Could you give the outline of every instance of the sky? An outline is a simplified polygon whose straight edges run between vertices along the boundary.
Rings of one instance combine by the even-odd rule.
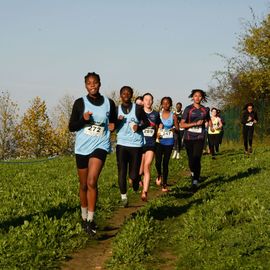
[[[128,85],[140,93],[151,92],[157,101],[164,96],[171,96],[174,102],[182,102],[184,107],[190,103],[188,96],[193,88],[207,89],[213,82],[212,78],[215,71],[225,69],[226,62],[218,54],[228,57],[234,57],[239,35],[244,32],[244,22],[252,21],[251,7],[260,20],[269,12],[270,0],[121,0],[43,0],[0,0],[0,91],[8,91],[14,101],[18,103],[22,114],[29,106],[34,97],[38,96],[45,100],[49,110],[52,110],[65,95],[72,95],[75,99],[85,95],[84,76],[93,71],[101,75],[101,93],[108,95],[113,91],[119,91],[122,86]]]

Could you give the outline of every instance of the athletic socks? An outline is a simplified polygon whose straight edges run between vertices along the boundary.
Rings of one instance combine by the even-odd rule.
[[[87,221],[88,221],[92,222],[94,218],[94,212],[88,211]]]
[[[127,198],[127,194],[121,194],[121,198],[122,200],[126,200]]]
[[[87,207],[81,207],[81,215],[83,220],[87,220],[87,215],[88,211]]]

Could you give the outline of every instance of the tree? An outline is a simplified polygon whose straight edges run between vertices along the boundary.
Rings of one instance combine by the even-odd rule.
[[[18,126],[16,128],[17,152],[19,156],[28,157],[37,157],[51,155],[56,152],[56,144],[54,141],[54,132],[51,123],[47,114],[47,110],[45,102],[40,99],[40,97],[37,97],[32,100],[30,107],[27,110]]]
[[[18,105],[14,102],[11,100],[10,95],[8,92],[1,92],[0,99],[0,158],[2,159],[9,158],[14,154],[15,150],[15,129],[18,117]]]
[[[70,116],[71,116],[74,99],[74,97],[67,95],[65,95],[59,102],[59,103],[54,109],[52,114],[53,124],[55,131],[55,140],[57,147],[57,152],[60,154],[69,154],[73,152],[74,148],[74,133],[70,132],[68,127]]]
[[[243,35],[241,36],[237,50],[239,54],[237,56],[227,60],[227,69],[224,71],[215,72],[214,78],[217,83],[215,86],[210,87],[209,94],[212,100],[216,100],[217,102],[225,107],[231,105],[242,106],[248,102],[265,101],[269,100],[270,90],[270,15],[267,15],[265,19],[260,23],[255,23],[249,24],[249,27]]]

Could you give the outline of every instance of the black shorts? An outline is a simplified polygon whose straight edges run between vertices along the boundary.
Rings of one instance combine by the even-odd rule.
[[[147,145],[144,145],[142,149],[143,154],[147,152],[147,151],[151,151],[155,152],[156,147],[154,146],[156,145],[151,146]]]
[[[97,148],[99,149],[95,149],[91,154],[87,155],[83,155],[77,154],[75,155],[76,159],[76,164],[78,169],[83,169],[88,168],[88,165],[89,159],[94,157],[99,159],[105,162],[107,154],[107,153],[108,152],[103,149]]]

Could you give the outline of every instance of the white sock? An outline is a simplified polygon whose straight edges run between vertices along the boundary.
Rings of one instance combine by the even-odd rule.
[[[92,222],[94,218],[94,212],[88,211],[87,221],[88,221]]]
[[[127,194],[121,194],[121,199],[123,200],[127,199]]]
[[[83,220],[87,220],[87,211],[88,211],[87,207],[81,207],[81,215]]]

